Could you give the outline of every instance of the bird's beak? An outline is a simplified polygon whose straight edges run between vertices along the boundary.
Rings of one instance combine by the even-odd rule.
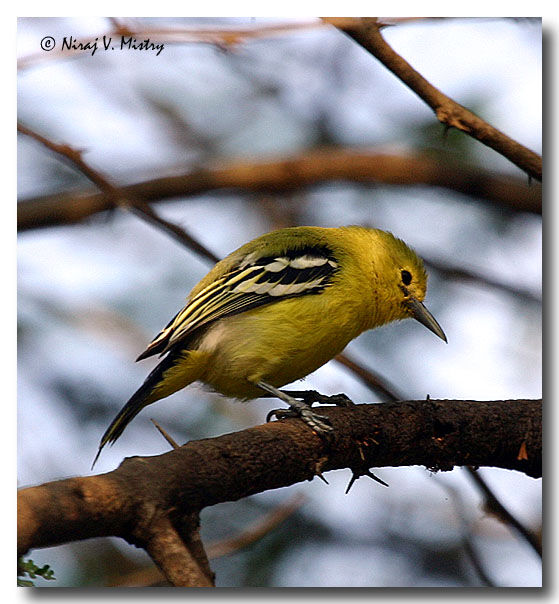
[[[447,343],[446,335],[434,317],[420,301],[412,297],[408,299],[406,303],[411,312],[412,317],[422,324]]]

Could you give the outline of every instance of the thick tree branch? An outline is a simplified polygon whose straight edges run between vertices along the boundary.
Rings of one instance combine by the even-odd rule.
[[[493,513],[504,523],[510,526],[522,536],[535,550],[541,557],[542,553],[541,546],[541,541],[504,507],[492,492],[490,488],[482,478],[477,470],[471,466],[465,466],[465,470],[471,475],[486,497],[486,508]],[[404,396],[398,393],[391,384],[387,383],[386,379],[376,374],[365,367],[350,359],[344,354],[336,355],[335,360],[349,369],[367,385],[374,392],[381,393],[387,400],[392,401],[404,400]],[[484,574],[483,568],[477,557],[474,545],[469,538],[469,533],[464,531],[464,546],[482,580],[489,585],[491,580]],[[458,499],[458,493],[453,493],[456,500],[455,504],[460,507],[462,503]],[[518,456],[523,456],[522,445]]]
[[[187,538],[182,537],[166,514],[158,515],[154,518],[149,518],[149,522],[138,523],[142,527],[141,531],[136,529],[136,542],[144,547],[147,552],[164,574],[167,579],[173,586],[192,587],[213,587],[214,583],[207,559],[200,546],[196,552],[192,542],[196,539],[196,545],[200,545],[198,531],[198,514],[194,513],[189,515],[193,520],[196,526],[189,526],[187,530],[183,529],[183,533]]]
[[[334,149],[322,149],[288,157],[276,158],[265,161],[250,159],[229,162],[220,166],[180,175],[160,178],[120,187],[121,194],[128,198],[148,203],[196,195],[215,190],[235,190],[249,193],[256,192],[280,193],[327,181],[348,181],[374,184],[439,186],[484,199],[499,206],[518,211],[541,213],[541,185],[530,186],[520,179],[440,161],[421,155],[391,155],[360,150]],[[18,231],[80,222],[94,214],[114,208],[114,201],[106,194],[87,194],[77,192],[58,194],[23,200],[18,203]]]
[[[300,492],[278,505],[266,514],[243,529],[240,533],[222,540],[210,543],[206,546],[207,556],[210,560],[220,557],[227,556],[245,548],[260,540],[275,529],[298,510],[306,499]],[[107,586],[116,587],[147,587],[161,584],[164,578],[156,566],[150,565],[136,570],[124,576],[120,576]]]
[[[435,113],[437,119],[447,127],[452,127],[461,130],[504,156],[533,178],[542,181],[542,160],[540,156],[495,128],[436,88],[419,73],[386,42],[380,32],[382,25],[376,18],[363,18],[358,26],[342,29],[353,39],[374,56],[427,104]]]
[[[283,420],[215,438],[189,442],[182,447],[159,456],[128,458],[115,470],[107,474],[62,480],[20,490],[18,496],[18,551],[21,556],[30,549],[93,537],[115,535],[141,546],[146,545],[145,528],[153,518],[167,517],[177,531],[182,520],[208,506],[311,479],[321,472],[348,467],[358,471],[368,467],[423,465],[433,470],[449,470],[457,465],[490,466],[517,470],[533,477],[541,477],[541,400],[484,401],[439,401],[429,400],[360,405],[350,408],[321,407],[321,413],[327,414],[335,429],[335,441],[328,446],[297,419]]]

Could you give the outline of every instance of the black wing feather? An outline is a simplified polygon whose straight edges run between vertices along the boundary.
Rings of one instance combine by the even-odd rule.
[[[186,306],[180,311],[175,316],[136,360],[143,359],[158,353],[164,354],[180,342],[182,348],[193,333],[219,319],[283,300],[304,295],[319,294],[329,285],[338,269],[338,265],[330,249],[324,248],[305,248],[297,251],[291,250],[280,256],[259,258],[249,263],[240,262],[237,268],[217,280],[214,286],[210,285],[187,302]]]

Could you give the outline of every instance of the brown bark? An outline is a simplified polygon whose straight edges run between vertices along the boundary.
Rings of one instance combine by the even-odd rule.
[[[520,179],[456,165],[419,155],[388,155],[361,150],[323,149],[285,158],[275,158],[268,161],[247,160],[232,161],[222,166],[176,176],[165,177],[121,187],[122,196],[130,199],[149,203],[175,198],[182,198],[216,190],[235,190],[248,193],[255,192],[280,193],[322,182],[342,180],[373,184],[439,186],[484,199],[496,205],[514,210],[541,213],[541,185],[530,186]],[[18,231],[79,222],[97,213],[114,208],[114,202],[110,196],[102,193],[92,194],[78,192],[50,195],[25,200],[18,202]]]
[[[535,478],[541,476],[541,400],[484,401],[427,401],[356,405],[350,408],[322,407],[320,412],[328,415],[335,429],[335,439],[329,446],[297,419],[278,421],[219,437],[190,442],[179,448],[158,456],[127,458],[116,470],[102,475],[66,479],[20,490],[18,494],[18,553],[23,556],[30,549],[93,537],[115,535],[149,550],[154,548],[153,523],[166,522],[165,534],[173,537],[173,552],[181,541],[199,567],[204,569],[189,532],[184,530],[185,523],[206,506],[297,483],[329,470],[350,467],[359,475],[371,467],[422,465],[433,470],[451,470],[455,465],[490,466],[517,470]],[[155,541],[161,560],[163,556],[161,541]]]
[[[380,32],[382,25],[376,18],[364,18],[359,25],[342,30],[374,56],[427,104],[435,113],[438,120],[449,128],[453,127],[469,135],[490,147],[511,161],[531,177],[541,181],[542,177],[542,157],[506,135],[440,91],[422,76],[385,41]]]

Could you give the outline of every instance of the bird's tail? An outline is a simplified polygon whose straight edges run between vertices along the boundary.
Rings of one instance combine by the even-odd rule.
[[[126,427],[139,412],[146,406],[175,392],[201,377],[199,369],[201,365],[197,360],[191,357],[197,357],[197,351],[183,351],[171,352],[167,357],[155,367],[138,390],[132,396],[113,420],[105,432],[100,442],[99,448],[92,465],[93,468],[104,446],[115,442],[121,435]]]

